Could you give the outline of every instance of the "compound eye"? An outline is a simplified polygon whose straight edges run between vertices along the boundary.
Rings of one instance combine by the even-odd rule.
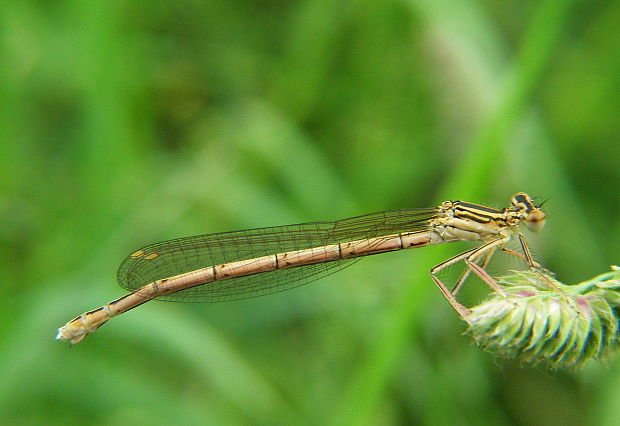
[[[536,210],[531,213],[525,218],[526,225],[528,229],[534,232],[538,232],[544,227],[546,218],[544,213],[540,210]]]

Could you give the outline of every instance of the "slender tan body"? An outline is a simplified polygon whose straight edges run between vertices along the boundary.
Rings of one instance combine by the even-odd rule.
[[[431,269],[431,276],[449,302],[462,318],[466,319],[470,311],[456,300],[455,295],[471,271],[498,293],[502,291],[484,269],[493,252],[504,245],[514,234],[518,235],[525,254],[511,253],[525,258],[531,267],[538,266],[531,258],[524,239],[519,233],[518,226],[522,221],[536,231],[544,222],[544,213],[534,206],[527,194],[519,193],[512,197],[512,207],[501,211],[469,203],[446,201],[436,209],[438,215],[429,221],[427,231],[392,234],[377,237],[274,254],[238,261],[207,266],[203,268],[154,281],[127,295],[113,301],[97,309],[85,313],[70,321],[58,330],[57,339],[77,343],[112,317],[116,316],[152,299],[196,286],[207,285],[212,282],[232,279],[265,272],[357,257],[454,241],[481,241],[482,245],[452,258]],[[438,271],[462,259],[469,267],[451,291],[436,277]],[[155,258],[157,253],[146,254],[140,249],[130,257]]]

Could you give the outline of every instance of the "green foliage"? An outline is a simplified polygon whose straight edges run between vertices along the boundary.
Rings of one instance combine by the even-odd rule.
[[[559,373],[554,377],[507,362],[497,363],[460,334],[462,325],[435,289],[426,271],[463,247],[438,247],[371,257],[334,276],[304,288],[254,300],[212,305],[149,303],[119,317],[70,350],[54,341],[55,329],[83,311],[93,309],[124,293],[114,284],[115,270],[126,255],[145,244],[188,235],[346,217],[384,209],[433,206],[444,199],[464,199],[502,208],[517,190],[552,199],[545,205],[549,226],[538,236],[526,235],[538,260],[566,282],[577,282],[598,272],[620,257],[617,189],[620,94],[617,90],[620,2],[531,1],[269,1],[42,1],[3,2],[0,19],[0,418],[6,424],[430,424],[615,424],[620,416],[620,378],[612,356],[609,371],[592,362],[578,374]]]

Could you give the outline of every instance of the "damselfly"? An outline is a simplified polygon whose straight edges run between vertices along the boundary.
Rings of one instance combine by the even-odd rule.
[[[57,339],[77,343],[109,319],[150,300],[218,302],[248,298],[282,291],[314,281],[344,268],[363,256],[454,241],[473,241],[481,244],[439,264],[430,270],[431,277],[451,305],[464,320],[470,311],[456,300],[456,294],[472,271],[497,294],[504,292],[485,270],[493,253],[499,249],[524,259],[533,271],[540,267],[533,259],[519,227],[524,223],[531,231],[538,231],[544,225],[545,215],[526,193],[517,193],[511,199],[511,206],[500,210],[461,201],[446,201],[434,209],[407,209],[378,212],[332,222],[318,222],[194,236],[162,242],[147,246],[129,255],[120,266],[117,277],[120,285],[131,293],[77,317],[58,330]],[[462,260],[468,266],[450,290],[437,276],[441,270]],[[516,235],[523,253],[508,249],[504,245]]]

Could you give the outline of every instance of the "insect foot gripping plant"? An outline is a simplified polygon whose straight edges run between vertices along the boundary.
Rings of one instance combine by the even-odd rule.
[[[481,348],[505,358],[517,358],[529,364],[545,364],[551,368],[580,368],[590,360],[602,360],[616,349],[618,342],[620,307],[620,267],[612,266],[611,271],[575,285],[564,285],[552,277],[531,271],[518,272],[499,278],[498,283],[504,291],[504,295],[494,294],[481,304],[473,308],[467,319],[469,326],[467,331]],[[550,288],[546,280],[551,280],[562,293]]]

